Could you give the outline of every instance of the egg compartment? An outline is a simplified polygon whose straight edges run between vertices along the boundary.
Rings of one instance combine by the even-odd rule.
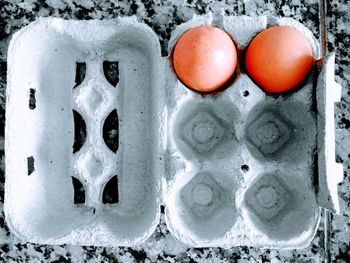
[[[152,234],[159,221],[160,211],[160,176],[158,160],[159,117],[158,110],[160,103],[155,99],[161,90],[162,76],[160,45],[157,36],[145,25],[137,22],[135,18],[125,18],[107,21],[68,21],[52,18],[38,20],[15,34],[10,44],[8,56],[9,60],[6,121],[6,179],[5,216],[10,229],[20,238],[31,242],[49,244],[73,244],[115,246],[131,246],[144,241]],[[86,125],[86,136],[84,144],[74,143],[74,134],[79,132],[72,118]],[[119,142],[115,145],[106,143],[102,134],[118,130]],[[113,130],[106,130],[107,125],[114,125]],[[115,70],[108,73],[108,67]]]
[[[330,88],[325,79],[334,83],[334,77],[329,74],[325,77],[325,72],[335,69],[326,61],[317,83],[317,71],[315,67],[298,88],[283,95],[273,96],[264,93],[244,72],[244,65],[238,65],[237,77],[233,84],[223,91],[215,94],[199,94],[185,87],[176,77],[172,68],[168,66],[166,98],[169,121],[167,182],[165,198],[166,210],[166,222],[171,233],[178,239],[190,246],[197,247],[219,246],[228,247],[243,245],[259,247],[291,248],[306,247],[314,236],[319,223],[320,213],[320,206],[335,211],[337,200],[335,196],[337,183],[342,179],[342,170],[335,164],[334,147],[325,154],[324,141],[334,146],[334,125],[332,126],[334,102],[340,100],[338,86],[335,92],[339,97],[326,95]],[[275,25],[289,26],[303,33],[310,43],[315,59],[319,59],[320,53],[317,41],[309,30],[291,18],[214,16],[210,14],[206,16],[196,16],[192,20],[177,27],[174,31],[169,43],[169,54],[180,36],[188,29],[202,25],[213,25],[223,29],[233,38],[242,55],[254,36],[265,29]],[[326,165],[332,167],[337,166],[335,180],[331,179],[331,172],[327,173],[318,170],[319,163],[323,167],[325,158],[330,162]],[[329,125],[325,134],[324,124],[326,118]]]

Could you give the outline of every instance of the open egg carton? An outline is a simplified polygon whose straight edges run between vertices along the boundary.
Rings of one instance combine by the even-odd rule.
[[[227,89],[216,94],[204,95],[188,89],[177,78],[167,57],[161,57],[159,39],[153,31],[134,17],[103,21],[68,21],[56,18],[40,19],[16,33],[10,43],[8,58],[8,77],[6,123],[6,158],[5,213],[7,222],[12,232],[25,241],[47,244],[72,244],[106,246],[133,246],[144,242],[154,231],[159,221],[161,204],[165,205],[165,219],[171,234],[185,244],[195,247],[219,246],[226,247],[245,245],[260,247],[292,248],[305,247],[311,242],[319,223],[321,207],[339,212],[337,185],[342,179],[342,166],[335,163],[333,103],[340,100],[340,86],[334,82],[334,54],[326,59],[319,73],[315,66],[301,87],[284,95],[274,96],[266,94],[244,73],[243,66],[239,65],[236,79]],[[169,42],[169,55],[180,35],[192,27],[209,24],[224,29],[232,38],[240,50],[244,50],[255,35],[268,27],[276,25],[288,25],[303,33],[310,43],[316,60],[320,57],[318,42],[309,30],[293,19],[282,18],[237,16],[197,16],[175,29]],[[112,123],[118,148],[104,141],[106,122],[114,114],[118,119]],[[81,148],[75,144],[76,123],[79,119],[86,127],[86,139]],[[81,182],[86,194],[85,199],[77,200],[73,182]],[[118,69],[118,76],[108,76],[104,71],[106,65]],[[76,69],[86,67],[85,77]],[[105,193],[107,189],[113,193],[112,198]]]

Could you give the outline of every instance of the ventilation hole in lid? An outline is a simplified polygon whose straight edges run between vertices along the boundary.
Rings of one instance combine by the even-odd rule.
[[[118,183],[118,178],[117,176],[113,176],[107,183],[104,188],[103,193],[102,202],[105,204],[114,204],[119,202]]]
[[[75,84],[74,88],[80,85],[83,81],[85,77],[86,73],[86,63],[84,62],[76,62],[76,67]]]
[[[86,140],[86,126],[85,122],[83,118],[77,111],[73,110],[74,126],[74,136],[73,153],[75,153],[79,151],[82,147],[84,144]]]
[[[119,127],[117,110],[115,108],[107,117],[105,120],[103,127],[103,138],[108,148],[115,153],[117,152],[119,145]]]
[[[119,64],[118,62],[104,61],[103,64],[103,71],[105,76],[107,80],[112,86],[116,86],[119,81]]]
[[[84,204],[85,202],[85,190],[83,185],[80,181],[80,180],[75,177],[72,176],[72,182],[74,190],[74,204]]]
[[[245,97],[249,96],[249,94],[250,94],[248,90],[245,90],[243,93],[244,98]]]
[[[29,109],[34,110],[36,107],[36,99],[35,94],[36,90],[31,88],[29,91]]]
[[[34,164],[34,160],[33,156],[29,156],[31,157],[27,157],[27,174],[28,176],[32,174],[35,170]]]

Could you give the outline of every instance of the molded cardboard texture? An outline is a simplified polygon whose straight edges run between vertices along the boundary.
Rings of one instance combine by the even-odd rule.
[[[319,223],[320,212],[318,200],[318,196],[330,196],[328,192],[323,190],[329,186],[335,192],[337,183],[327,184],[321,177],[326,175],[317,173],[318,152],[322,150],[318,142],[319,118],[323,118],[316,111],[319,100],[329,101],[328,97],[320,96],[316,97],[316,83],[317,73],[315,68],[297,89],[284,95],[272,96],[264,93],[244,72],[244,65],[239,65],[237,79],[227,89],[212,96],[193,92],[184,86],[175,76],[172,70],[168,65],[166,96],[169,132],[168,141],[167,191],[165,195],[166,221],[170,231],[175,237],[190,246],[197,247],[217,246],[228,247],[243,245],[260,247],[291,248],[306,247],[311,241]],[[170,40],[168,49],[170,53],[177,40],[184,32],[192,27],[209,24],[223,28],[233,39],[239,48],[244,50],[255,35],[268,27],[279,25],[291,26],[302,33],[309,40],[315,59],[319,59],[320,51],[317,41],[309,30],[295,20],[287,18],[260,17],[254,18],[245,16],[233,17],[214,17],[210,14],[206,16],[198,16],[176,28]],[[327,154],[330,160],[335,160],[333,147],[333,155]],[[331,208],[332,196],[326,208]],[[342,171],[336,171],[341,179]],[[331,138],[326,141],[334,144]],[[333,118],[332,112],[328,117]]]
[[[144,242],[153,232],[159,221],[160,205],[164,203],[166,223],[171,233],[180,241],[192,247],[218,246],[227,248],[242,245],[261,247],[292,248],[305,247],[310,243],[318,226],[321,206],[338,212],[337,185],[342,179],[342,167],[334,161],[334,125],[333,112],[334,102],[339,101],[340,87],[334,81],[334,55],[327,59],[320,74],[314,68],[297,90],[278,96],[266,95],[245,73],[243,65],[239,65],[237,79],[224,90],[214,95],[204,95],[190,90],[179,81],[173,71],[168,57],[161,58],[159,40],[152,30],[132,17],[106,21],[67,21],[55,18],[40,19],[16,33],[10,43],[9,54],[6,123],[6,149],[5,216],[10,229],[23,240],[46,244],[72,244],[106,246],[132,246]],[[175,29],[169,42],[169,54],[180,35],[190,28],[207,23],[222,28],[231,36],[240,49],[245,49],[253,37],[266,28],[276,25],[288,25],[302,32],[309,41],[316,60],[320,55],[318,43],[309,30],[293,19],[285,18],[236,16],[197,16]],[[102,137],[106,118],[114,111],[117,115],[118,147],[111,149]],[[73,153],[74,135],[73,110],[84,119],[86,126],[86,138],[82,147]],[[111,204],[103,202],[103,189],[117,181],[118,202]],[[85,188],[86,198],[82,204],[74,203],[74,190],[71,177],[77,178]],[[119,75],[112,81],[104,75],[103,66],[105,61],[116,62],[119,68]],[[85,65],[86,73],[76,75],[76,65]]]
[[[159,221],[160,209],[160,175],[157,162],[158,140],[157,95],[162,82],[160,46],[157,36],[146,26],[137,22],[135,17],[108,21],[66,21],[59,19],[40,19],[15,34],[9,49],[9,61],[6,122],[6,199],[5,203],[6,217],[10,229],[23,239],[38,243],[60,244],[64,243],[109,246],[123,245],[130,246],[142,242],[151,235]],[[106,145],[103,139],[102,130],[105,118],[114,108],[118,111],[120,141],[118,150],[115,154]],[[72,109],[76,110],[85,120],[87,129],[87,137],[84,145],[79,151],[73,154],[74,126]],[[115,204],[102,204],[102,192],[106,183],[114,175],[118,176],[119,203]],[[103,73],[103,61],[119,61],[120,81],[115,88],[106,79]],[[81,179],[86,188],[86,202],[82,205],[73,204],[73,186],[71,182],[71,176]],[[86,62],[86,75],[81,84],[73,89],[75,85],[75,68],[77,62]],[[35,89],[36,107],[32,110],[28,106],[29,89]],[[34,161],[34,171],[27,176],[27,159],[31,155]]]

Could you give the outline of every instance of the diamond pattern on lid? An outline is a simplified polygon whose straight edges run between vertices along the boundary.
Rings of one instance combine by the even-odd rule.
[[[91,178],[96,177],[102,174],[103,174],[104,166],[104,161],[97,153],[93,152],[87,152],[79,158],[78,163],[78,168],[81,175],[86,178],[88,177]]]
[[[84,87],[81,93],[78,98],[79,102],[81,102],[83,109],[88,112],[95,113],[100,108],[104,101],[105,100],[103,95],[99,89],[94,86],[96,85],[89,85],[85,87]]]

